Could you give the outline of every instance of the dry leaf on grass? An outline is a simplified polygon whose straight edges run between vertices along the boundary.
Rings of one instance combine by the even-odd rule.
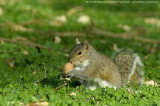
[[[24,25],[18,24],[11,22],[3,22],[5,23],[1,23],[0,26],[1,27],[5,27],[3,26],[8,27],[12,30],[20,32],[29,32],[33,31],[33,29],[25,27]]]
[[[38,72],[35,71],[33,71],[32,74],[34,75]]]
[[[0,0],[0,5],[5,5],[8,1],[9,0]]]
[[[27,55],[29,55],[29,52],[27,50],[23,50],[22,53],[22,54]]]
[[[0,6],[0,16],[3,15],[3,10]]]
[[[118,51],[118,47],[117,44],[114,43],[113,46],[114,51]]]
[[[15,42],[17,41],[22,42],[29,42],[29,40],[27,38],[19,36],[15,37],[11,40]]]
[[[54,42],[57,44],[61,42],[61,38],[59,36],[55,36],[54,38]]]
[[[25,46],[32,47],[41,48],[50,50],[52,49],[54,48],[52,48],[38,44],[30,42],[19,40],[18,40],[14,38],[14,39],[0,38],[0,42],[1,41],[17,44],[20,44]]]
[[[158,50],[157,44],[153,44],[155,45],[153,47],[148,49],[147,47],[149,53],[143,58],[147,59]]]
[[[24,27],[24,26],[16,24],[15,24],[11,26],[12,29],[16,31],[23,32],[29,32],[34,31],[32,29]]]
[[[13,68],[15,66],[15,62],[11,63],[9,63],[10,68]]]
[[[49,103],[47,102],[39,102],[35,103],[37,102],[34,102],[30,103],[24,106],[49,106]]]
[[[103,39],[102,39],[99,41],[103,44],[105,44],[107,41]]]
[[[155,43],[154,46],[149,50],[151,54],[155,53],[157,51],[158,47],[157,43],[156,45]]]
[[[63,16],[57,16],[55,20],[58,21],[62,22],[66,22],[67,20],[65,15],[61,15]]]
[[[83,24],[90,23],[90,17],[86,15],[81,15],[77,20],[77,22]]]
[[[145,23],[155,25],[159,27],[160,27],[160,19],[154,18],[145,18],[144,21]]]
[[[4,42],[3,40],[2,40],[0,40],[0,44],[2,44],[3,46]]]
[[[158,83],[152,80],[148,81],[147,81],[144,83],[148,86],[150,85],[153,86],[160,86],[159,84],[156,84]]]
[[[73,7],[75,8],[71,8],[67,13],[67,15],[72,15],[78,12],[83,10],[83,7]]]
[[[119,24],[118,27],[126,31],[130,31],[131,29],[132,28],[128,25],[125,25]]]
[[[58,27],[62,25],[67,22],[67,19],[65,15],[61,15],[63,16],[57,16],[55,19],[50,21],[49,24],[52,26],[57,26]]]
[[[9,64],[10,68],[13,68],[15,65],[15,58],[6,58],[8,59],[4,59],[4,62],[8,64]]]
[[[74,92],[72,93],[68,94],[71,96],[76,96],[76,93]]]

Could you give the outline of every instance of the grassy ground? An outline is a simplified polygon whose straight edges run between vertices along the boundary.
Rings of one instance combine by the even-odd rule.
[[[116,91],[110,88],[100,89],[93,91],[86,90],[83,86],[77,86],[71,81],[67,86],[63,87],[58,90],[53,90],[60,85],[65,81],[60,80],[61,68],[68,59],[66,55],[75,43],[75,36],[71,36],[59,37],[61,41],[55,40],[55,32],[61,33],[64,32],[85,32],[90,24],[77,23],[77,18],[83,15],[87,15],[94,22],[96,27],[115,33],[124,33],[130,30],[134,30],[138,27],[144,28],[146,33],[140,34],[144,38],[155,39],[160,40],[160,17],[159,13],[160,9],[160,4],[88,4],[84,1],[77,1],[72,0],[68,1],[64,0],[57,1],[47,0],[4,0],[0,2],[0,68],[0,106],[12,105],[27,104],[34,102],[38,102],[46,101],[50,103],[50,105],[123,105],[151,105],[155,106],[160,105],[160,87],[155,87],[143,85],[139,86],[130,86],[140,93],[126,91],[126,87]],[[119,38],[112,38],[99,35],[100,36],[86,36],[80,37],[81,41],[87,39],[97,50],[111,57],[113,50],[113,46],[115,43],[118,47],[125,48],[133,48],[142,58],[144,65],[145,78],[148,80],[154,80],[160,82],[160,51],[158,43],[149,43],[140,41],[136,41],[131,38],[126,40]],[[34,46],[33,43],[42,45],[53,49],[48,49]],[[57,21],[57,16],[62,16],[63,20]],[[22,43],[33,44],[28,46],[16,43]],[[76,93],[76,96],[69,94]],[[81,9],[74,9],[78,7]],[[124,28],[125,25],[128,29]]]

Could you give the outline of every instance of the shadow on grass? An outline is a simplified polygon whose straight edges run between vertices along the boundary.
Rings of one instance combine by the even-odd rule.
[[[61,83],[63,82],[61,81],[56,80],[58,79],[49,78],[45,78],[39,82],[43,85],[47,85],[51,86],[55,88],[56,87]]]
[[[59,80],[61,79],[57,80],[59,79],[47,78],[45,78],[39,82],[43,85],[48,85],[53,87],[54,88],[58,87],[59,86],[64,83],[64,80]],[[81,85],[80,82],[76,81],[71,81],[73,82],[68,82],[69,86],[72,87],[80,86]]]

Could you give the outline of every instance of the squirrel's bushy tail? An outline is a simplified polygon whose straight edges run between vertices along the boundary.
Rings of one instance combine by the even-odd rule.
[[[120,49],[118,50],[117,50],[115,54],[114,54],[112,58],[115,63],[118,67],[121,75],[122,76],[123,84],[124,85],[136,83],[136,84],[138,83],[139,84],[143,83],[143,73],[142,69],[141,69],[143,65],[141,61],[139,56],[130,49]]]

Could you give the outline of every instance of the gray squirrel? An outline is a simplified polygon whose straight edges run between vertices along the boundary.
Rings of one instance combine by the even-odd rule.
[[[108,87],[116,89],[124,86],[130,84],[142,84],[143,82],[143,78],[144,74],[141,68],[142,68],[143,65],[141,61],[139,56],[130,49],[121,49],[115,52],[117,53],[113,54],[112,58],[106,56],[98,52],[86,41],[82,42],[82,43],[77,40],[77,42],[75,46],[71,49],[69,57],[69,62],[73,64],[74,68],[74,69],[66,74],[68,76],[76,78],[81,84],[85,85],[87,89],[93,90],[97,88],[98,87],[104,87],[102,88]]]

